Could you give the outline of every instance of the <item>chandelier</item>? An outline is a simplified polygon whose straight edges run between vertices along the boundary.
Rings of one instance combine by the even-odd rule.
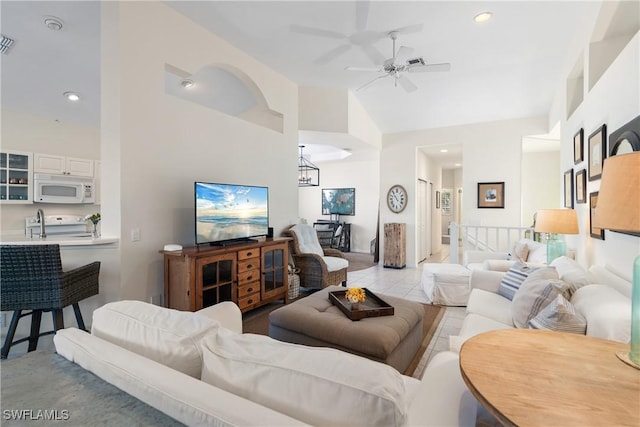
[[[304,145],[300,145],[300,156],[298,162],[298,186],[301,187],[315,186],[319,186],[319,168],[309,161],[303,157],[303,151]]]

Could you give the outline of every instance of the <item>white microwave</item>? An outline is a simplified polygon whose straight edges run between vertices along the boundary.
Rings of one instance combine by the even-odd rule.
[[[89,177],[84,177],[64,175],[42,174],[36,173],[34,176],[34,203],[41,203],[80,204],[87,204],[94,203],[95,199],[95,183],[93,178]]]

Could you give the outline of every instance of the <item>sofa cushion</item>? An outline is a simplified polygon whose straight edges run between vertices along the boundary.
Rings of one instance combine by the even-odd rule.
[[[405,385],[401,375],[392,367],[341,351],[328,348],[310,347],[277,341],[266,336],[250,334],[237,334],[220,327],[217,334],[202,341],[204,360],[201,380],[313,425],[369,425],[390,426],[403,424],[408,410]]]
[[[526,328],[529,321],[533,318],[559,295],[562,295],[569,299],[573,290],[572,286],[558,279],[555,269],[551,267],[545,267],[537,270],[528,276],[516,293],[511,304],[511,310],[514,325],[519,328]]]
[[[516,242],[511,252],[510,259],[526,262],[528,257],[529,251],[529,246],[524,242]]]
[[[468,313],[463,320],[462,325],[457,336],[449,335],[449,349],[455,352],[459,352],[462,345],[466,340],[481,333],[494,330],[509,329],[513,328],[512,323],[508,325],[475,313]]]
[[[631,309],[631,300],[614,289],[606,285],[596,284],[591,284],[576,290],[571,300],[577,311],[585,317],[587,321],[586,334],[594,337],[626,343],[630,341]]]
[[[472,313],[485,317],[513,328],[513,324],[511,310],[511,302],[507,299],[494,292],[492,292],[480,289],[472,289],[467,305],[467,313]]]
[[[560,279],[575,286],[577,288],[584,286],[593,282],[588,272],[576,261],[566,256],[555,258],[550,265],[557,269],[556,270]]]
[[[92,322],[92,334],[134,352],[196,378],[200,377],[202,361],[202,354],[198,343],[205,335],[214,333],[219,326],[219,322],[209,317],[198,315],[193,313],[164,308],[140,301],[119,301],[104,305],[94,311]]]
[[[348,260],[344,259],[344,258],[328,256],[324,256],[323,259],[327,267],[327,271],[330,272],[338,271],[348,267],[349,265]]]
[[[517,262],[512,266],[511,266],[501,281],[500,286],[498,290],[498,294],[510,300],[513,300],[514,296],[526,278],[533,272],[537,270],[537,267],[532,267],[523,262]]]
[[[580,313],[576,312],[575,307],[565,298],[559,294],[556,298],[528,322],[528,326],[533,329],[541,329],[581,334],[585,334],[587,325],[586,320]]]

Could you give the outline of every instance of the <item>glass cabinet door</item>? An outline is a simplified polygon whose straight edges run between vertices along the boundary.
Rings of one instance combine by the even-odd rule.
[[[197,272],[196,285],[196,310],[216,304],[223,301],[234,301],[236,273],[235,268],[235,253],[198,259],[196,263]]]
[[[0,155],[0,201],[4,202],[21,203],[30,203],[32,199],[32,186],[31,181],[32,157],[31,153],[7,152],[2,152]]]
[[[279,295],[287,292],[287,248],[286,243],[262,247],[262,267],[263,271],[262,282],[262,297],[267,298]]]

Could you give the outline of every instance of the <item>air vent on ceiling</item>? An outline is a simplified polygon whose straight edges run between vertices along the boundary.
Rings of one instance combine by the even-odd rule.
[[[1,38],[0,43],[0,53],[4,53],[4,54],[8,53],[8,51],[12,46],[14,42],[14,40],[4,35],[0,34]]]

